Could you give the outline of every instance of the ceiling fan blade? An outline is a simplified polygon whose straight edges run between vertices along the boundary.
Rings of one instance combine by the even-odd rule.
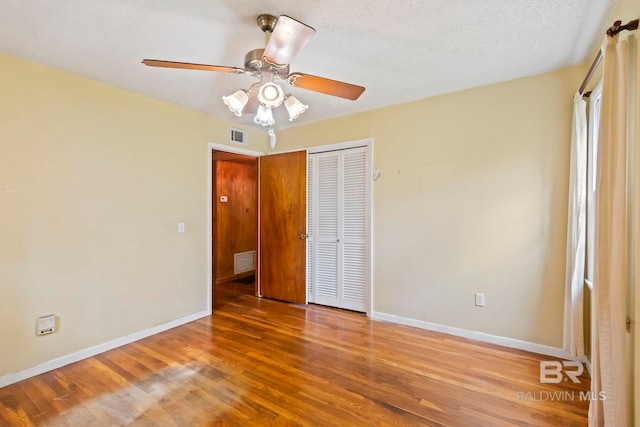
[[[315,29],[305,24],[285,15],[281,15],[278,19],[263,54],[264,58],[271,64],[278,67],[286,67],[291,61],[308,42],[315,33]]]
[[[171,68],[200,70],[216,72],[222,72],[238,74],[246,71],[244,69],[235,67],[211,65],[169,61],[150,59],[145,59],[141,62],[148,66]]]
[[[325,78],[302,73],[291,73],[287,78],[288,83],[292,86],[351,100],[357,100],[365,90],[365,87]]]

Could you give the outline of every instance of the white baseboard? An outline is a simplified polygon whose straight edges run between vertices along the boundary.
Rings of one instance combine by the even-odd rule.
[[[528,351],[534,353],[569,360],[575,360],[565,349],[520,340],[459,328],[394,315],[378,312],[372,312],[372,319],[387,321],[400,324],[461,337],[469,339],[511,348]]]
[[[173,328],[210,315],[212,314],[208,309],[160,325],[97,345],[42,363],[30,368],[0,377],[0,388],[61,367],[93,356],[147,337]]]
[[[211,315],[211,311],[205,310],[139,332],[69,354],[40,364],[30,368],[0,377],[0,388],[90,357],[187,323]],[[568,360],[575,359],[563,349],[525,341],[459,328],[378,312],[372,312],[371,319],[386,321],[461,337],[469,339],[503,346]]]

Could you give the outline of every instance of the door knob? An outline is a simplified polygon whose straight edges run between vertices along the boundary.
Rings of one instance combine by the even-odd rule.
[[[299,234],[298,238],[301,240],[305,240],[308,236],[306,234],[302,233],[300,234]]]

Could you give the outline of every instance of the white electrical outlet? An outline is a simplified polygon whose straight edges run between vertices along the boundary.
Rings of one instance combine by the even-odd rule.
[[[42,316],[37,319],[37,335],[43,335],[53,333],[55,330],[56,320],[56,316],[52,314],[53,315]]]
[[[484,307],[485,305],[485,295],[482,293],[475,293],[475,305],[480,307]]]

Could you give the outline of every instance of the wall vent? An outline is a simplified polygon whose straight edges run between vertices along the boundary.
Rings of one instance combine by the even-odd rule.
[[[230,142],[238,144],[247,145],[247,136],[244,131],[243,131],[236,129],[231,129],[230,132]]]
[[[238,274],[246,272],[255,270],[255,251],[246,251],[248,252],[236,253],[234,255],[234,274]]]

